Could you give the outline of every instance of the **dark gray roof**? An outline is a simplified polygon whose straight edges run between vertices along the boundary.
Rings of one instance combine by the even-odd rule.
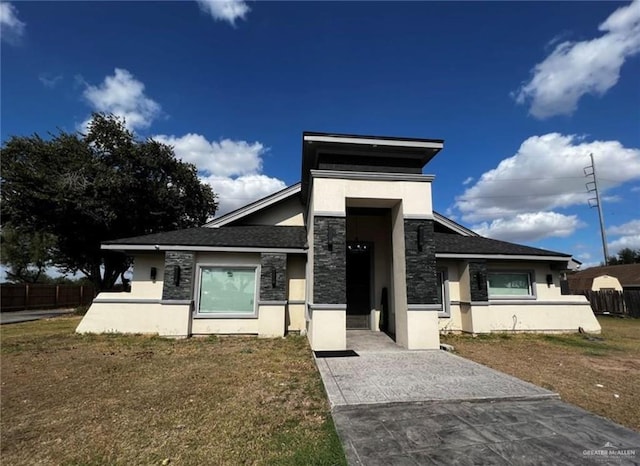
[[[306,247],[306,228],[298,226],[227,226],[229,227],[213,228],[201,227],[120,239],[102,242],[106,245],[164,245],[187,246],[234,247],[279,248],[293,248],[300,249]]]
[[[570,255],[558,252],[511,243],[478,236],[463,236],[455,234],[440,233],[435,232],[436,253],[475,254],[492,254],[515,255],[531,255],[544,256],[565,257],[570,258]]]

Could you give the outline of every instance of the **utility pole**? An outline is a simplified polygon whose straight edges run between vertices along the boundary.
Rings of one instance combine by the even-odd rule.
[[[586,188],[588,193],[595,193],[595,198],[588,198],[588,204],[590,208],[597,207],[598,209],[599,219],[604,259],[604,266],[608,265],[608,260],[609,256],[602,208],[600,196],[597,182],[596,169],[592,152],[590,155],[591,165],[584,168],[584,173],[587,178],[592,177],[592,180],[586,183]]]

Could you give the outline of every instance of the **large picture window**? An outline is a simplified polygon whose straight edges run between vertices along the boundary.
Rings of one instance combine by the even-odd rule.
[[[526,272],[488,272],[488,291],[490,297],[534,297],[530,273]]]
[[[234,315],[250,317],[255,315],[256,303],[256,267],[246,267],[200,266],[199,280],[198,315],[209,315],[213,317],[221,315]]]

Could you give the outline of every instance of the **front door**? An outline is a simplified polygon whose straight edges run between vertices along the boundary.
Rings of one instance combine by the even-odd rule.
[[[346,322],[347,329],[370,329],[369,323],[371,310],[371,282],[372,260],[372,244],[368,242],[356,242],[347,242],[346,267],[346,279],[347,299]]]

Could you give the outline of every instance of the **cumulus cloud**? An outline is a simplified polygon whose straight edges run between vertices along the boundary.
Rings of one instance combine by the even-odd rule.
[[[497,167],[485,173],[455,201],[455,207],[461,212],[463,221],[475,223],[473,228],[481,234],[496,238],[513,241],[533,241],[547,237],[566,237],[583,225],[576,216],[560,214],[554,210],[582,204],[586,206],[588,198],[594,195],[586,192],[583,168],[590,165],[589,153],[593,153],[597,169],[600,191],[604,194],[607,190],[640,177],[640,149],[626,148],[618,141],[587,141],[581,137],[552,133],[541,136],[531,137],[524,141],[515,155],[501,161]]]
[[[259,173],[262,169],[262,156],[266,151],[263,145],[258,142],[237,141],[226,139],[210,142],[202,135],[190,133],[180,137],[161,135],[154,136],[155,140],[174,147],[176,154],[183,160],[197,166],[199,170],[220,176],[232,176]]]
[[[17,10],[11,3],[5,2],[0,2],[0,40],[13,44],[17,44],[24,35],[26,24],[19,19]]]
[[[241,207],[251,202],[283,189],[286,187],[285,183],[281,180],[267,176],[263,174],[253,174],[240,176],[235,178],[215,176],[202,177],[202,180],[210,185],[214,191],[219,194],[219,209],[216,216],[221,215]]]
[[[622,235],[635,235],[640,234],[640,219],[636,219],[628,222],[621,225],[611,227],[608,229],[608,233],[615,236]]]
[[[113,75],[107,76],[101,84],[96,86],[85,83],[85,88],[83,95],[86,100],[92,107],[94,111],[114,114],[125,119],[127,127],[132,130],[148,128],[155,119],[161,115],[162,111],[160,105],[145,94],[145,85],[131,74],[128,70],[116,68]],[[86,128],[87,120],[82,126]]]
[[[542,119],[557,115],[567,115],[574,112],[581,97],[588,94],[599,96],[603,95],[618,82],[621,67],[628,58],[640,52],[640,0],[635,0],[630,4],[622,7],[613,12],[598,28],[603,34],[595,39],[576,42],[566,41],[557,44],[553,52],[533,68],[530,80],[524,83],[513,95],[519,104],[530,104],[530,114],[537,118]]]
[[[474,185],[466,189],[462,195],[456,198],[456,207],[462,212],[464,221],[474,222],[512,216],[523,213],[545,211],[585,203],[591,195],[586,193],[583,168],[590,164],[589,154],[593,153],[597,169],[601,194],[628,181],[640,178],[640,149],[626,148],[618,141],[587,141],[580,137],[555,133],[531,137],[524,141],[515,155],[501,161],[496,168],[484,173]]]
[[[466,186],[467,185],[471,183],[474,179],[474,177],[469,176],[461,183]]]
[[[244,20],[250,9],[244,0],[196,0],[201,10],[208,14],[217,21],[226,21],[235,27],[235,22],[238,18]]]
[[[639,234],[624,236],[613,241],[608,244],[609,250],[612,251],[619,251],[626,248],[635,249],[640,249],[640,232]]]
[[[215,192],[219,194],[219,206],[218,215],[226,213],[286,187],[285,183],[281,180],[262,174],[263,164],[262,157],[266,154],[267,150],[262,143],[237,140],[223,139],[219,141],[209,141],[202,135],[190,133],[180,137],[164,135],[153,136],[155,140],[172,146],[177,157],[196,166],[202,180],[211,186]]]
[[[508,241],[536,241],[548,237],[565,237],[569,236],[578,228],[584,226],[584,223],[579,220],[576,215],[565,215],[554,212],[536,212],[520,214],[510,218],[499,218],[490,222],[485,222],[473,226],[472,229],[481,235],[497,239]]]

